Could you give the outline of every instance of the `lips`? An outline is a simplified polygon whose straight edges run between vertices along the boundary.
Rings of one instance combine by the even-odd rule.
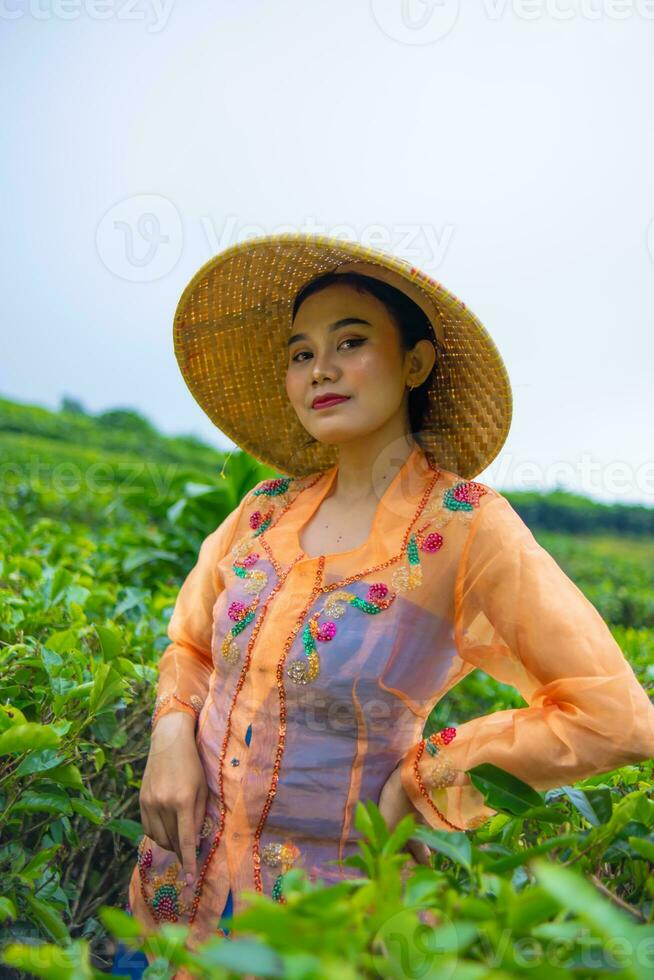
[[[349,396],[326,396],[313,400],[312,406],[314,409],[319,408],[324,408],[341,403],[341,402],[349,400]]]

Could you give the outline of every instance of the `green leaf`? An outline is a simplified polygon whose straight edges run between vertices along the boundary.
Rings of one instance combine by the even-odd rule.
[[[49,904],[35,897],[28,891],[25,895],[25,899],[33,916],[48,934],[59,943],[64,943],[70,939],[68,931],[58,910]]]
[[[122,570],[125,574],[129,574],[144,565],[157,561],[169,562],[175,565],[179,562],[179,556],[172,552],[168,552],[157,549],[141,549],[129,553],[122,561]]]
[[[63,814],[67,815],[72,813],[71,801],[65,792],[55,786],[45,788],[36,788],[26,790],[12,808],[12,812],[32,812],[39,813],[44,812]]]
[[[45,645],[40,647],[40,657],[47,672],[50,677],[54,676],[58,673],[58,669],[63,666],[63,659],[59,653]]]
[[[17,911],[14,903],[9,897],[0,897],[0,922],[5,922],[8,918],[15,920],[17,916]]]
[[[122,910],[109,906],[102,906],[99,911],[99,917],[106,929],[115,937],[123,941],[130,939],[140,938],[143,934],[143,927],[138,919]]]
[[[429,847],[470,871],[472,854],[471,842],[465,832],[452,832],[419,826],[415,834],[416,838],[426,843]]]
[[[61,785],[84,790],[84,785],[81,773],[77,766],[69,762],[68,764],[60,766],[48,772],[48,778]]]
[[[474,786],[483,793],[486,805],[493,809],[507,811],[513,814],[521,815],[532,808],[544,806],[542,796],[528,784],[506,771],[490,763],[483,763],[471,768],[467,772]]]
[[[642,856],[654,866],[654,842],[638,837],[631,836],[627,838],[630,846],[634,851]]]
[[[71,801],[73,811],[85,817],[93,823],[97,825],[102,824],[105,818],[105,812],[101,803],[95,799],[91,800],[84,798],[74,798]]]
[[[30,752],[22,761],[15,771],[15,775],[22,776],[52,770],[61,765],[65,759],[65,755],[58,751],[53,749],[44,749]]]
[[[400,851],[404,846],[414,835],[416,826],[415,820],[411,814],[408,814],[400,820],[384,844],[381,853],[386,856],[394,854]]]
[[[79,939],[75,944],[63,947],[56,944],[25,944],[11,943],[4,948],[0,957],[2,961],[31,976],[36,976],[51,980],[84,980],[97,976],[90,969],[88,951],[88,942]],[[86,948],[86,959],[83,959],[82,947]]]
[[[73,580],[72,572],[62,566],[56,569],[47,568],[44,577],[44,592],[46,600],[46,609],[50,608],[61,601],[65,596],[66,590]]]
[[[536,806],[526,810],[520,814],[521,820],[534,820],[540,823],[554,824],[559,825],[566,822],[569,818],[563,811],[551,806]]]
[[[103,655],[105,661],[109,661],[120,655],[122,650],[122,646],[121,637],[117,630],[104,626],[95,625],[95,629],[99,639]]]
[[[141,675],[138,670],[136,665],[129,659],[121,656],[116,658],[113,662],[120,671],[122,676],[132,677],[137,680],[141,680]]]
[[[585,791],[571,786],[562,787],[566,794],[575,807],[591,825],[596,826],[608,822],[611,817],[613,807],[611,793],[609,789],[590,788]]]
[[[43,865],[48,864],[60,848],[61,845],[56,844],[37,853],[21,871],[21,876],[25,878],[32,879],[36,877]]]
[[[520,850],[513,854],[486,865],[485,870],[492,874],[499,874],[513,869],[526,863],[532,858],[543,854],[557,847],[564,847],[578,843],[581,835],[569,834],[549,839],[537,845]]]
[[[30,750],[57,747],[60,743],[61,739],[51,726],[30,722],[15,725],[0,734],[0,756],[18,752],[25,752]]]
[[[144,832],[141,824],[135,821],[127,819],[115,819],[107,822],[107,829],[115,832],[125,837],[134,843],[138,843]]]
[[[538,857],[533,863],[532,867],[542,888],[558,902],[561,908],[572,912],[588,924],[591,930],[604,939],[615,938],[627,943],[633,953],[640,934],[632,918],[616,908],[598,893],[596,889],[580,875],[569,869],[548,862]],[[616,949],[611,955],[618,955],[620,951]]]
[[[388,838],[389,832],[387,825],[380,812],[378,807],[372,799],[367,799],[364,804],[368,810],[373,837],[372,839],[378,849],[381,849]]]
[[[121,677],[110,664],[102,662],[96,664],[94,668],[94,675],[93,688],[90,695],[88,709],[91,716],[97,715],[107,706],[115,703],[122,696],[124,685]]]
[[[3,731],[12,726],[26,723],[25,717],[19,709],[12,705],[4,705],[0,704],[0,731]]]
[[[72,699],[87,699],[93,690],[94,688],[94,681],[87,681],[82,683],[71,686],[70,688],[61,694],[61,701],[60,703],[62,706]]]
[[[70,629],[56,632],[49,635],[47,641],[47,645],[48,649],[57,653],[62,654],[77,651],[79,650],[79,640],[77,630]]]
[[[559,908],[558,904],[554,898],[537,885],[533,885],[531,888],[525,889],[517,895],[508,910],[507,925],[510,930],[523,934],[533,926],[537,925],[555,916]]]

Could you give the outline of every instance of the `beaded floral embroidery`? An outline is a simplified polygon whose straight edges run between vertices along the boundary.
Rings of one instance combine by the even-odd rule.
[[[410,535],[405,551],[406,564],[402,565],[393,571],[392,578],[393,587],[399,591],[405,591],[419,586],[422,582],[422,569],[420,557],[420,551],[435,553],[442,547],[443,537],[437,532],[425,533],[428,523]]]
[[[345,590],[339,590],[329,594],[322,608],[313,615],[303,629],[302,638],[306,659],[298,659],[291,663],[287,669],[287,675],[296,684],[308,684],[318,676],[320,669],[317,642],[331,642],[337,634],[337,627],[333,620],[343,617],[347,603],[369,615],[377,614],[390,606],[396,597],[393,593],[389,594],[388,587],[382,583],[374,583],[369,587],[365,600]],[[324,614],[332,618],[319,625],[318,620]]]
[[[452,486],[447,488],[434,498],[425,510],[425,513],[435,519],[431,522],[438,529],[444,529],[456,512],[462,520],[470,520],[474,511],[479,505],[481,497],[489,491],[483,484],[473,481],[459,481]]]
[[[431,770],[426,784],[432,789],[452,785],[457,775],[458,770],[448,764],[440,750],[443,747],[448,745],[456,736],[456,728],[449,726],[431,735],[425,742],[426,751],[437,760]]]
[[[263,570],[254,567],[260,559],[260,554],[253,549],[253,541],[271,526],[277,510],[274,506],[263,513],[258,509],[251,513],[248,520],[251,531],[240,538],[231,549],[232,569],[237,576],[244,579],[244,590],[255,597],[249,605],[239,601],[232,602],[228,609],[228,617],[235,623],[223,641],[221,651],[226,662],[232,665],[240,662],[240,652],[235,641],[237,637],[255,617],[260,595],[268,583],[268,576]],[[306,481],[293,477],[273,479],[266,481],[252,491],[252,499],[261,496],[276,498],[277,507],[285,508],[290,503],[289,489],[299,492],[303,489]]]
[[[271,843],[264,846],[261,852],[261,860],[270,867],[282,869],[276,878],[272,890],[272,898],[281,903],[285,902],[282,892],[283,875],[290,869],[300,855],[300,849],[290,841],[282,843]]]
[[[156,875],[151,872],[153,856],[152,849],[146,846],[146,839],[144,836],[139,843],[137,855],[137,864],[143,893],[152,912],[153,918],[158,922],[166,921],[171,922],[177,922],[180,916],[188,914],[191,906],[180,898],[182,892],[187,886],[185,881],[178,876],[180,865],[178,861],[171,864],[162,875]]]
[[[235,559],[232,567],[235,574],[244,580],[244,590],[255,597],[249,605],[239,601],[235,601],[230,604],[227,613],[229,618],[235,624],[224,638],[221,649],[222,654],[227,663],[232,664],[238,663],[240,659],[240,652],[236,643],[235,639],[255,617],[255,612],[258,606],[261,591],[265,588],[268,582],[268,575],[261,569],[252,568],[260,560],[260,554],[249,550],[249,545],[244,538],[240,550],[236,550]]]
[[[152,873],[153,853],[152,849],[147,843],[147,836],[142,836],[137,851],[137,865],[141,882],[141,891],[156,921],[178,921],[180,916],[189,914],[191,908],[190,904],[180,899],[181,892],[187,886],[186,881],[179,877],[180,867],[179,861],[171,864],[161,876]],[[210,838],[216,828],[217,820],[206,812],[200,831],[200,839]],[[196,848],[196,857],[200,856],[201,848],[199,844]]]
[[[269,479],[252,491],[252,497],[285,498],[290,489],[301,489],[301,482],[299,478],[291,477]],[[249,516],[249,524],[253,532],[251,539],[259,536],[271,526],[275,513],[275,507],[271,507],[264,515],[258,509]],[[289,502],[288,498],[279,501],[284,506]]]

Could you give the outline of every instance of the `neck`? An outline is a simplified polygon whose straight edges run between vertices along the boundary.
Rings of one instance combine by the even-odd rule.
[[[338,471],[331,496],[337,497],[343,503],[356,503],[371,499],[379,499],[414,450],[419,445],[411,435],[406,433],[390,441],[386,438],[366,437],[365,441],[359,440],[342,445],[339,449]]]

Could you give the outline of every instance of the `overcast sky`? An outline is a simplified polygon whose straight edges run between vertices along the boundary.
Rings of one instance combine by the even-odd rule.
[[[283,230],[316,231],[376,242],[419,265],[463,300],[487,326],[507,365],[514,392],[514,421],[503,451],[479,478],[501,490],[561,484],[599,499],[653,502],[654,172],[654,0],[469,0],[465,5],[447,0],[175,0],[0,0],[0,49],[2,60],[3,325],[0,395],[55,408],[66,393],[93,411],[134,406],[167,433],[193,432],[220,447],[231,446],[195,404],[181,377],[172,350],[172,318],[179,296],[194,272],[215,253],[245,237]]]

